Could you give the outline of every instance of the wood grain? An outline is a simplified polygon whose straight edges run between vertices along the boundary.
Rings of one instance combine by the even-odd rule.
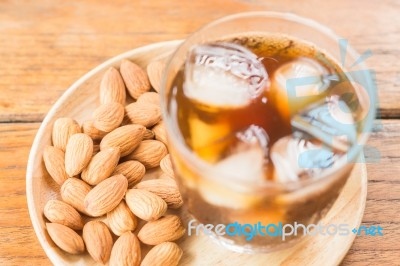
[[[35,123],[11,124],[0,124],[0,185],[0,221],[0,247],[0,265],[20,265],[24,263],[45,264],[49,264],[48,260],[40,246],[31,224],[27,207],[25,192],[25,179],[26,165],[29,152],[29,148],[39,127],[40,123]]]
[[[348,40],[361,53],[371,48],[373,55],[367,62],[375,70],[379,91],[379,103],[382,116],[394,117],[400,114],[400,49],[398,45],[400,41],[399,2],[387,0],[378,1],[370,0],[360,2],[356,0],[306,1],[294,4],[289,0],[276,1],[242,0],[169,1],[165,0],[139,1],[117,0],[112,2],[86,1],[26,1],[22,6],[18,0],[0,1],[0,121],[41,121],[48,110],[71,83],[100,63],[113,56],[140,46],[160,41],[184,38],[207,22],[228,14],[253,10],[271,10],[291,12],[314,19],[326,25]]]
[[[118,0],[110,2],[89,0],[83,1],[25,1],[9,0],[0,2],[0,117],[0,150],[0,247],[0,265],[51,265],[38,242],[30,222],[25,195],[25,177],[27,158],[35,133],[48,110],[67,88],[86,72],[107,59],[136,47],[160,41],[184,38],[203,24],[227,14],[252,10],[271,10],[291,12],[314,19],[326,25],[348,40],[361,53],[371,48],[373,56],[366,61],[375,71],[379,92],[379,104],[382,117],[400,118],[400,26],[399,19],[400,2],[388,0],[375,1],[339,0],[319,1],[315,0],[294,2],[289,0],[273,1],[251,0],[214,0],[192,1],[165,0],[139,1]],[[369,179],[367,204],[363,224],[380,224],[384,229],[385,236],[376,238],[358,236],[342,265],[399,265],[400,217],[398,213],[400,205],[400,182],[398,178],[400,171],[400,120],[381,120],[383,129],[374,133],[369,143],[380,150],[380,162],[367,164]]]
[[[398,255],[400,252],[400,248],[397,243],[400,239],[400,216],[397,214],[400,206],[400,181],[398,178],[400,171],[400,120],[378,120],[368,143],[369,147],[375,147],[380,153],[379,159],[374,163],[367,163],[368,179],[369,179],[368,186],[367,202],[362,224],[365,225],[380,225],[384,228],[383,232],[384,236],[379,237],[363,236],[358,236],[349,252],[343,261],[343,265],[400,265],[400,259]],[[376,160],[376,154],[366,153],[367,160]]]
[[[384,229],[384,236],[378,237],[358,236],[348,254],[343,261],[343,265],[393,265],[400,262],[398,256],[400,249],[398,243],[400,239],[400,218],[398,213],[400,198],[400,183],[398,179],[400,156],[397,152],[400,148],[400,120],[383,120],[381,132],[374,132],[368,144],[372,146],[378,146],[381,152],[381,162],[367,164],[368,175],[369,179],[367,203],[363,221],[364,225],[380,224]],[[26,165],[31,143],[40,125],[39,123],[9,123],[0,125],[0,173],[0,234],[0,246],[5,247],[0,249],[0,265],[19,265],[28,263],[34,265],[51,265],[37,240],[30,221],[26,203],[25,190],[25,179]]]

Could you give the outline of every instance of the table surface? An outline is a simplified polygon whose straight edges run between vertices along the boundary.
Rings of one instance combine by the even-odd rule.
[[[49,265],[50,263],[36,238],[28,214],[25,191],[25,177],[28,154],[35,135],[45,115],[53,104],[71,84],[85,73],[107,59],[134,48],[156,42],[184,38],[207,22],[228,14],[253,10],[269,10],[291,12],[314,19],[326,25],[345,38],[360,52],[370,49],[374,55],[366,61],[375,71],[379,97],[379,109],[380,115],[368,144],[381,152],[379,162],[367,164],[369,178],[367,203],[363,221],[364,225],[381,225],[384,229],[384,237],[358,236],[342,265],[400,265],[400,217],[399,213],[400,201],[400,45],[400,1],[374,0],[295,1],[285,0],[276,1],[240,0],[235,1],[221,0],[186,1],[169,0],[143,1],[121,0],[105,1],[25,1],[9,0],[0,2],[0,265]],[[371,154],[367,152],[366,157],[371,159]]]

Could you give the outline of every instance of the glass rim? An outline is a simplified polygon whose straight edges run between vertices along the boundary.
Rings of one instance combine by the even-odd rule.
[[[196,167],[195,172],[200,173],[204,172],[211,173],[216,171],[212,169],[213,165],[206,162],[200,158],[180,139],[181,135],[178,127],[169,120],[178,120],[170,116],[168,108],[167,97],[167,77],[170,70],[172,61],[181,51],[184,47],[185,43],[201,32],[220,24],[238,19],[249,18],[264,18],[269,19],[273,18],[291,22],[312,28],[332,40],[337,42],[341,38],[331,29],[314,20],[293,14],[293,13],[270,11],[255,11],[253,12],[244,12],[225,16],[204,25],[189,35],[176,49],[168,59],[162,76],[160,92],[161,107],[164,124],[167,131],[169,145],[173,145],[184,158],[190,162],[191,167]],[[309,179],[286,182],[279,182],[271,180],[265,180],[261,183],[252,184],[252,183],[238,181],[230,182],[224,182],[229,180],[229,174],[225,174],[226,176],[217,180],[210,178],[203,174],[201,178],[208,179],[214,182],[223,182],[227,187],[232,186],[241,185],[257,190],[269,188],[280,188],[284,190],[290,188],[301,188],[310,185],[326,181],[333,178],[331,175],[337,172],[348,163],[356,163],[357,157],[361,155],[362,147],[368,140],[373,124],[376,113],[376,100],[371,98],[368,112],[364,119],[364,123],[355,143],[346,154],[339,159],[337,165],[326,170],[321,174]],[[346,48],[346,53],[354,58],[358,58],[359,54],[348,44]],[[372,86],[364,89],[368,91],[370,97],[374,95]],[[367,70],[365,62],[360,62],[358,65]],[[225,175],[218,171],[218,175]],[[286,33],[282,32],[282,34],[291,35]],[[177,135],[172,137],[169,135]]]

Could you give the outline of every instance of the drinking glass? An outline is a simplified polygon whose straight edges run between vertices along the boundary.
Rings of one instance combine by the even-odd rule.
[[[368,138],[375,114],[375,92],[370,72],[362,61],[353,65],[351,71],[343,64],[344,58],[348,65],[352,64],[360,58],[350,45],[341,45],[346,43],[325,26],[311,20],[287,13],[267,12],[252,12],[228,16],[210,23],[191,35],[179,46],[171,57],[164,72],[160,94],[164,121],[176,177],[186,208],[195,219],[197,224],[227,225],[236,223],[253,225],[260,223],[264,225],[273,224],[289,224],[300,223],[305,225],[316,224],[326,215],[344,185]],[[334,167],[325,170],[317,177],[285,183],[268,180],[260,184],[242,183],[229,177],[229,173],[219,171],[196,155],[186,143],[178,125],[178,118],[175,113],[181,106],[172,100],[174,79],[179,71],[183,68],[190,49],[196,45],[208,43],[234,36],[243,36],[253,32],[269,34],[282,34],[308,42],[327,54],[338,62],[348,79],[355,87],[358,107],[354,114],[355,119],[354,126],[357,132],[356,141],[347,152],[346,156],[342,156]],[[220,235],[214,233],[209,234],[222,245],[234,251],[247,253],[266,252],[291,246],[303,236],[303,234],[292,235],[283,240],[282,237],[257,235],[250,239],[246,234]]]

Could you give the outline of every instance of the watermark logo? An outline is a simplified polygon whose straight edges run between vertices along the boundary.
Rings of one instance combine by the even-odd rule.
[[[352,229],[352,233],[358,235],[358,236],[362,235],[369,236],[383,236],[383,228],[379,225],[372,225],[370,226],[360,226],[358,229],[354,228]]]
[[[190,236],[194,235],[197,236],[200,234],[222,236],[244,236],[247,241],[251,241],[255,236],[267,237],[265,236],[274,237],[280,237],[282,241],[286,241],[290,236],[307,235],[314,236],[318,235],[327,236],[332,236],[337,235],[342,236],[346,236],[350,234],[370,236],[383,236],[383,228],[379,225],[363,226],[351,229],[350,225],[344,223],[342,224],[334,224],[322,225],[322,223],[305,225],[300,223],[295,222],[294,224],[272,223],[266,225],[259,222],[255,224],[243,224],[236,222],[225,225],[226,224],[218,224],[214,226],[213,224],[198,224],[194,219],[188,222],[188,235]]]
[[[347,39],[338,39],[341,60],[340,64],[343,71],[339,70],[315,76],[302,76],[286,79],[286,87],[289,103],[290,113],[296,116],[292,121],[293,133],[299,130],[318,137],[324,144],[319,150],[325,153],[330,152],[334,154],[336,150],[347,151],[347,161],[354,163],[379,162],[380,158],[380,151],[375,147],[359,143],[360,136],[369,134],[371,130],[371,120],[378,106],[377,99],[377,90],[374,70],[365,68],[363,62],[373,55],[369,49],[347,65],[346,60],[349,54],[354,59],[354,53],[349,50]],[[299,115],[296,105],[298,101],[310,101],[318,95],[324,95],[327,94],[325,103],[315,106]],[[298,164],[300,168],[320,168],[321,166],[317,164],[310,166],[309,159],[319,152],[311,149],[306,151],[299,155]],[[324,53],[320,53],[315,58],[334,69],[336,68]],[[318,90],[311,90],[312,94],[303,92],[306,86],[311,87],[318,87]],[[365,152],[365,158],[361,158],[356,154],[361,149]],[[372,130],[376,131],[380,127],[376,121]],[[331,166],[334,164],[326,164],[326,168]],[[347,119],[351,115],[351,120]]]

